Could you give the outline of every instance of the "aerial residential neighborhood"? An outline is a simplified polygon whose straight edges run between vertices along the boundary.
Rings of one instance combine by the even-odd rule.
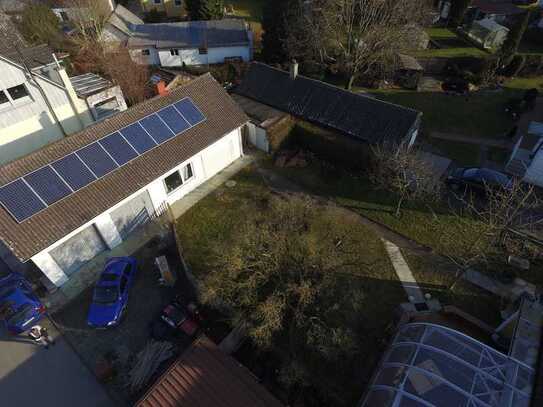
[[[534,407],[543,405],[543,92],[543,1],[529,0],[0,0],[0,406],[174,407],[404,407]]]

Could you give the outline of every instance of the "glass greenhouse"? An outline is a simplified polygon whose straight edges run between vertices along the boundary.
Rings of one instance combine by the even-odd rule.
[[[365,397],[362,402],[361,407],[407,407],[422,406],[451,407],[528,407],[535,375],[532,367],[505,355],[491,347],[455,330],[443,326],[427,323],[410,323],[401,327],[383,358]]]

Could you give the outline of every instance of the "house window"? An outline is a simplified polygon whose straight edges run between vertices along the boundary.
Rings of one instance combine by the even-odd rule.
[[[148,49],[144,49],[141,51],[142,55],[147,56],[151,55],[150,54],[150,50]]]
[[[179,188],[183,183],[181,175],[179,171],[175,171],[175,172],[171,174],[164,179],[166,190],[168,194],[171,193]]]
[[[176,7],[180,7],[182,4],[182,0],[174,0],[174,4]]]
[[[193,173],[192,166],[190,163],[183,167],[182,172],[182,177],[184,182],[186,182],[193,177]]]
[[[179,50],[177,49],[170,49],[170,52],[171,56],[178,56],[179,54]]]
[[[21,99],[22,98],[26,96],[29,96],[28,92],[24,84],[22,84],[14,87],[8,88],[7,91],[13,100]]]
[[[119,105],[116,97],[113,97],[97,103],[93,106],[95,110],[96,114],[96,118],[99,120],[108,116],[109,116],[119,110]]]
[[[9,100],[5,92],[5,91],[0,90],[0,106],[1,106],[5,104],[9,104]]]
[[[192,164],[189,163],[182,168],[178,171],[176,171],[168,176],[164,179],[164,183],[168,194],[172,193],[180,187],[186,182],[193,178],[194,174]]]
[[[206,48],[199,48],[199,54],[202,55],[208,54],[208,49]]]

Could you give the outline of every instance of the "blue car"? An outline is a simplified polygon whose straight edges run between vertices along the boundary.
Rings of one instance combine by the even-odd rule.
[[[118,257],[109,259],[94,289],[93,297],[88,314],[87,321],[89,326],[97,328],[105,328],[117,325],[127,308],[129,289],[132,284],[137,268],[136,260],[132,257]]]
[[[9,333],[15,335],[27,331],[41,319],[45,313],[45,308],[33,292],[30,283],[21,275],[17,273],[11,273],[6,276],[0,278],[0,319],[3,320]]]

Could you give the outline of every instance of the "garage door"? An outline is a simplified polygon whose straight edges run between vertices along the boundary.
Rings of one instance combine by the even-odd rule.
[[[111,217],[120,235],[123,240],[131,233],[146,223],[150,220],[150,215],[154,211],[151,199],[147,191],[145,191],[120,207],[110,213]]]
[[[102,252],[106,250],[106,246],[94,225],[91,225],[51,251],[50,254],[68,276],[73,273],[90,260]]]

